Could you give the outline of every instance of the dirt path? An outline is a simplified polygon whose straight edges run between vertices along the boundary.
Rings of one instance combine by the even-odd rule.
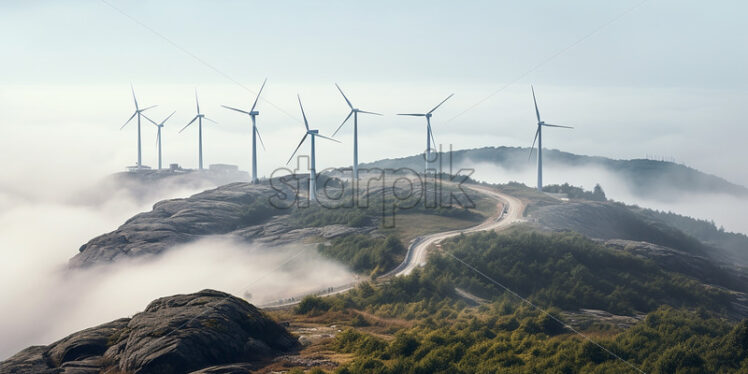
[[[503,229],[514,223],[523,221],[525,205],[520,199],[488,187],[471,185],[465,187],[490,196],[498,200],[499,209],[497,213],[478,225],[465,229],[431,234],[415,238],[410,244],[403,262],[394,269],[378,278],[382,279],[409,274],[416,268],[424,265],[427,260],[429,250],[435,245],[445,239],[465,233]],[[271,303],[259,307],[263,309],[280,309],[297,304],[307,295],[300,295],[281,302]],[[346,292],[355,287],[357,283],[351,283],[334,287],[328,292],[309,293],[315,295],[324,296]]]

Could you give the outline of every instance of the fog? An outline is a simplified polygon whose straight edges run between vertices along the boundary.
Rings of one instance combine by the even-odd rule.
[[[82,270],[69,271],[54,262],[27,264],[24,274],[12,274],[3,281],[4,286],[0,291],[3,302],[0,324],[3,339],[0,343],[0,358],[4,358],[29,345],[50,343],[72,332],[121,317],[129,316],[144,309],[149,302],[159,297],[211,288],[247,298],[256,305],[354,281],[354,276],[341,265],[322,258],[311,245],[297,247],[269,248],[256,247],[227,238],[208,238],[172,249],[156,259],[138,259]]]
[[[64,131],[46,127],[49,137],[58,136],[59,143],[47,142],[49,147],[42,153],[29,152],[36,130],[32,126],[25,136],[17,136],[15,143],[5,139],[7,155],[18,162],[8,165],[0,182],[0,313],[0,361],[30,345],[48,344],[75,331],[136,313],[157,297],[212,288],[251,298],[250,302],[259,303],[345,283],[353,279],[353,275],[341,265],[322,258],[313,247],[262,248],[240,243],[224,237],[213,237],[169,250],[165,255],[148,261],[136,260],[86,269],[71,270],[66,267],[68,260],[77,253],[80,246],[96,236],[113,230],[136,213],[150,210],[154,203],[163,199],[189,196],[212,186],[208,184],[188,187],[165,183],[152,185],[141,194],[133,192],[132,186],[120,186],[105,177],[108,172],[119,170],[121,159],[102,157],[98,163],[88,160],[91,156],[75,150],[94,141],[82,138],[68,143]],[[70,125],[78,134],[97,131],[88,125]]]
[[[715,194],[673,193],[666,196],[648,197],[635,193],[628,181],[602,167],[561,167],[557,165],[545,165],[543,173],[544,185],[569,183],[576,186],[580,186],[587,190],[592,190],[596,184],[600,184],[609,199],[653,209],[672,212],[700,219],[713,220],[718,227],[722,226],[728,231],[744,233],[748,233],[748,222],[747,218],[748,200],[724,194]],[[509,170],[497,165],[483,162],[475,163],[466,162],[461,167],[474,168],[475,172],[472,177],[477,180],[493,183],[503,183],[514,181],[530,186],[537,186],[537,170],[534,162],[529,162],[526,168]],[[676,185],[672,191],[677,191]]]

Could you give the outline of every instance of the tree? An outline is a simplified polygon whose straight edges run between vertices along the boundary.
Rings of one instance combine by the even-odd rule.
[[[607,199],[605,194],[600,184],[596,184],[593,191],[593,196],[594,200],[599,201],[607,201]]]

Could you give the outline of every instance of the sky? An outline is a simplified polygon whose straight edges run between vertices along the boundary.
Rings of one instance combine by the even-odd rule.
[[[260,103],[258,125],[268,150],[259,152],[261,176],[284,164],[303,133],[295,94],[301,94],[312,126],[329,136],[347,114],[346,105],[332,83],[338,82],[356,106],[386,115],[360,119],[360,161],[411,155],[424,150],[424,125],[419,118],[393,116],[397,113],[427,111],[452,92],[456,95],[434,114],[435,141],[458,149],[500,145],[530,146],[535,122],[529,86],[534,83],[544,121],[575,126],[575,131],[546,131],[545,146],[571,152],[621,158],[658,157],[676,161],[748,186],[748,174],[741,162],[748,154],[742,146],[748,131],[741,121],[746,115],[748,53],[742,17],[748,5],[735,0],[717,4],[663,0],[603,2],[596,1],[460,2],[359,2],[159,1],[75,0],[62,2],[40,0],[0,4],[0,38],[4,51],[0,81],[0,103],[5,131],[1,143],[20,169],[47,162],[88,168],[97,175],[121,169],[136,162],[136,124],[118,130],[132,112],[131,82],[142,105],[160,105],[146,113],[158,120],[177,110],[164,131],[164,159],[194,168],[197,163],[197,130],[178,132],[194,115],[194,89],[199,91],[203,112],[220,123],[204,126],[205,163],[231,163],[249,169],[251,144],[248,118],[219,107],[225,105],[248,108],[264,77],[269,81]],[[319,142],[319,167],[347,165],[351,162],[352,133],[349,125],[337,136],[344,143]],[[156,166],[155,127],[146,123],[143,129],[144,163]]]

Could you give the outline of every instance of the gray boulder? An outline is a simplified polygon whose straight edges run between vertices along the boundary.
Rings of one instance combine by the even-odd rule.
[[[164,297],[151,302],[145,310],[130,318],[120,319],[75,333],[48,346],[29,347],[0,364],[0,373],[97,373],[103,371],[138,373],[185,373],[199,370],[206,373],[219,373],[232,367],[243,370],[249,370],[255,362],[267,360],[280,353],[292,351],[299,346],[297,339],[281,326],[270,319],[259,310],[245,301],[225,293],[211,290],[204,290],[193,294]]]

